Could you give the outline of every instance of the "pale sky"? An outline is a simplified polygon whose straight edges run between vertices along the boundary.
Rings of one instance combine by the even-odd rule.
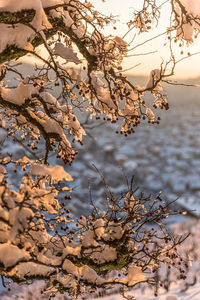
[[[147,43],[143,46],[139,47],[129,54],[139,54],[158,50],[158,52],[149,55],[139,56],[135,56],[125,59],[124,63],[124,67],[127,68],[140,64],[142,64],[135,68],[130,72],[134,74],[148,74],[152,69],[159,68],[162,58],[166,59],[168,54],[168,48],[163,44],[167,41],[165,36],[156,39],[151,42]],[[124,24],[131,19],[133,9],[139,9],[144,0],[106,0],[104,3],[100,0],[90,0],[98,10],[105,14],[119,15],[118,19],[120,19],[120,23],[116,25],[117,30],[107,29],[105,33],[122,36],[126,31],[128,27]],[[196,77],[200,76],[200,53],[183,61],[178,64],[175,72],[177,77],[181,78]],[[152,37],[156,36],[160,33],[164,32],[167,26],[169,28],[169,20],[170,14],[169,5],[165,4],[161,14],[161,21],[159,27],[152,32],[146,33],[141,34],[139,37],[137,36],[132,43],[133,47],[139,44]],[[200,51],[200,36],[195,40],[194,44],[184,48],[183,50],[186,57],[188,52],[192,54]],[[181,49],[175,45],[175,53],[179,59],[183,57],[180,53]],[[135,35],[132,31],[126,38],[129,43]],[[164,0],[160,0],[161,3],[165,2]]]

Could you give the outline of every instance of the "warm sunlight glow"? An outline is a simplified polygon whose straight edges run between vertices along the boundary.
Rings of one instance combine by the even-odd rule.
[[[166,44],[168,40],[166,35],[161,35],[165,30],[165,29],[170,27],[169,19],[170,15],[170,7],[169,2],[165,3],[166,1],[161,0],[160,4],[164,3],[161,13],[161,20],[160,24],[164,25],[157,28],[155,23],[154,28],[151,32],[144,33],[134,39],[134,37],[136,32],[131,31],[126,37],[127,42],[132,42],[131,49],[134,48],[134,50],[129,52],[128,57],[124,59],[124,69],[134,68],[128,71],[128,73],[135,75],[139,73],[142,75],[147,75],[154,68],[159,68],[162,61],[167,59],[169,52],[169,48]],[[113,28],[105,29],[105,31],[108,35],[108,31],[113,35],[117,34],[123,36],[127,31],[126,23],[131,17],[135,9],[140,9],[143,1],[133,0],[127,0],[123,1],[117,0],[107,0],[104,2],[97,0],[92,0],[93,5],[104,14],[111,14],[118,17],[119,22],[116,25],[117,30],[114,30]],[[198,77],[200,74],[199,65],[200,67],[200,38],[194,39],[194,43],[180,48],[178,43],[180,42],[174,43],[174,52],[180,59],[189,55],[192,56],[188,59],[185,59],[176,66],[175,76],[179,78],[191,78]],[[158,37],[144,44],[136,48],[137,46],[154,37]],[[184,54],[180,54],[182,50]]]

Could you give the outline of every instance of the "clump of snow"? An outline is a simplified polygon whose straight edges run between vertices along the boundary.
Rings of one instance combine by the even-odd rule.
[[[20,249],[16,246],[9,244],[0,244],[0,261],[4,266],[6,268],[11,267],[15,265],[19,262],[23,260],[29,260],[30,258],[30,256],[28,252],[23,249]]]
[[[42,252],[38,253],[37,258],[38,261],[46,265],[56,266],[60,266],[62,262],[62,258],[60,257],[53,256],[50,252],[45,250],[46,253],[44,255]]]
[[[115,248],[108,246],[110,245],[106,245],[99,250],[101,251],[98,251],[98,249],[94,252],[90,254],[91,259],[96,263],[98,264],[102,264],[108,262],[115,261],[117,258],[117,252]]]
[[[73,179],[71,175],[64,170],[63,166],[55,165],[57,166],[50,166],[42,165],[34,164],[36,165],[32,165],[31,169],[31,173],[32,175],[41,176],[50,176],[52,180],[52,181],[57,182],[63,180],[69,181],[73,181]]]
[[[36,12],[35,16],[32,22],[33,27],[35,27],[38,31],[44,29],[48,28],[52,28],[51,24],[49,23],[46,15],[43,9],[42,5],[41,0],[32,0],[26,1],[28,0],[14,1],[14,2],[11,0],[3,0],[0,7],[0,11],[19,12],[17,11],[34,9]]]
[[[146,85],[146,89],[150,89],[155,88],[155,85],[157,90],[158,86],[158,83],[156,86],[156,83],[160,80],[161,76],[161,70],[159,69],[155,69],[151,71],[149,77],[148,81]],[[159,88],[161,88],[160,85]]]
[[[121,115],[125,116],[129,116],[133,115],[134,116],[138,114],[136,109],[135,106],[134,102],[130,102],[132,103],[127,104],[129,103],[126,103],[123,110],[120,110]]]
[[[66,259],[65,260],[62,267],[66,272],[73,275],[78,278],[79,276],[79,268],[73,264],[70,260]]]
[[[47,92],[45,94],[44,100],[46,104],[48,109],[51,109],[49,108],[56,110],[60,109],[60,105],[58,101],[54,96]]]
[[[107,89],[105,84],[103,82],[98,76],[96,72],[93,71],[91,74],[92,81],[92,85],[93,85],[96,91],[97,95],[98,96],[100,101],[99,102],[99,107],[102,111],[103,112],[108,112],[110,108],[111,109],[116,109],[116,105],[115,104],[111,98],[109,90]]]
[[[93,230],[88,230],[84,235],[82,243],[83,246],[86,247],[96,246],[99,244],[95,241],[94,236],[95,238]]]
[[[72,28],[75,35],[76,33],[77,38],[81,39],[84,35],[85,33],[85,26],[82,24],[81,24],[77,27],[73,25],[72,24]]]
[[[124,230],[121,225],[121,224],[113,222],[114,221],[107,222],[101,218],[100,218],[96,220],[94,224],[94,230],[95,234],[98,238],[102,238],[105,240],[118,240],[122,238],[124,231]]]
[[[46,277],[46,278],[52,274],[55,271],[54,268],[50,267],[40,264],[32,262],[23,262],[25,263],[21,263],[15,267],[9,272],[8,271],[8,276],[14,277],[12,276],[14,276],[20,279],[23,279],[28,273],[29,277],[33,276],[37,277],[36,276]]]
[[[7,221],[9,220],[9,213],[1,207],[0,208],[0,219]]]
[[[74,134],[75,136],[75,140],[82,141],[82,135],[86,135],[86,133],[82,126],[81,127],[80,123],[77,118],[72,112],[72,107],[68,107],[67,110],[66,114],[68,115],[64,116],[65,120],[64,123],[69,129],[69,133]],[[62,107],[63,109],[64,111],[64,107]]]
[[[48,7],[54,6],[60,4],[64,4],[64,3],[66,4],[70,1],[64,0],[41,0],[41,1],[43,8]]]
[[[99,277],[95,271],[86,265],[80,268],[80,273],[81,279],[85,280],[92,283],[102,284],[107,280],[102,279],[100,276]]]
[[[102,218],[100,218],[96,220],[94,224],[95,233],[98,238],[100,238],[104,235],[106,223],[104,219]]]
[[[76,289],[77,285],[77,283],[73,276],[69,275],[60,274],[60,273],[56,275],[56,281],[60,282],[63,286],[67,286],[69,288]]]
[[[81,250],[81,246],[72,247],[68,245],[63,249],[63,256],[66,257],[67,255],[71,255],[78,256],[79,258]]]
[[[62,267],[66,272],[75,276],[76,278],[84,280],[90,283],[94,283],[101,284],[105,282],[105,280],[101,278],[101,277],[97,275],[96,271],[89,267],[90,266],[84,265],[85,266],[78,268],[80,267],[75,266],[70,260],[66,259],[65,260]]]
[[[22,105],[25,103],[26,99],[31,99],[32,95],[37,94],[38,94],[39,90],[39,86],[34,86],[33,84],[29,83],[29,79],[28,77],[22,81],[18,86],[17,88],[13,89],[8,88],[1,86],[0,87],[0,93],[2,98],[6,101],[13,103],[13,104]]]
[[[74,22],[72,18],[70,16],[68,11],[65,11],[64,14],[64,22],[67,27],[71,27]]]
[[[70,78],[78,83],[81,81],[81,76],[73,69],[75,68],[69,68],[67,71],[67,72],[70,77]]]
[[[0,53],[4,51],[7,47],[7,46],[14,45],[19,48],[20,48],[24,49],[29,43],[28,44],[28,40],[33,40],[33,39],[35,36],[35,34],[33,30],[23,24],[18,24],[14,25],[14,29],[11,25],[1,23],[0,26],[0,30],[1,34],[0,39]]]
[[[21,207],[15,207],[9,211],[9,222],[12,226],[11,230],[10,231],[10,240],[13,241],[18,233],[21,232],[23,232],[28,226],[29,221],[34,215],[33,211],[30,209],[25,207],[19,208]]]
[[[59,42],[58,44],[57,42],[54,48],[54,54],[57,55],[58,55],[63,58],[68,62],[74,62],[76,64],[80,64],[81,62],[78,57],[76,53],[73,51],[72,47],[66,47],[61,43]]]
[[[138,283],[141,282],[146,281],[147,279],[146,275],[142,272],[141,268],[138,267],[132,264],[129,268],[128,271],[128,273],[126,277],[121,279],[120,282],[128,284],[128,286],[133,286]]]
[[[27,110],[31,116],[33,118],[39,122],[43,127],[47,133],[56,133],[60,135],[60,136],[63,135],[63,129],[60,125],[55,119],[51,118],[45,113],[41,111],[37,112],[37,116],[32,110],[28,109]]]

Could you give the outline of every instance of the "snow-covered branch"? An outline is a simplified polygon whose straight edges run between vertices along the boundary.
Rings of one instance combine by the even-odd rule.
[[[72,177],[59,166],[50,167],[43,165],[37,165],[25,157],[16,163],[31,169],[23,178],[18,192],[11,190],[6,182],[6,170],[2,166],[0,170],[1,174],[0,193],[1,199],[0,222],[1,227],[0,248],[1,275],[20,283],[25,283],[32,279],[43,279],[51,283],[52,289],[46,289],[47,295],[57,292],[68,292],[69,297],[87,294],[94,288],[98,289],[125,286],[130,287],[142,282],[154,283],[156,279],[155,272],[163,263],[176,269],[180,267],[179,260],[174,264],[173,254],[178,258],[178,246],[186,239],[187,235],[178,238],[167,232],[161,222],[169,216],[179,213],[171,210],[169,205],[163,201],[160,194],[154,199],[140,195],[135,198],[131,189],[119,199],[113,195],[107,199],[107,208],[101,213],[98,209],[86,218],[82,216],[77,220],[73,220],[64,202],[58,201],[58,193],[64,191],[71,191],[67,187],[60,189],[54,185],[62,180],[72,181]],[[183,269],[185,263],[181,258]]]

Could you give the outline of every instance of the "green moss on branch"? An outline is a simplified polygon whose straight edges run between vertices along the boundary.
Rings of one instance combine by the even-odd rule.
[[[0,12],[0,23],[8,24],[12,24],[13,25],[19,23],[25,24],[30,23],[33,19],[35,15],[36,11],[32,9],[30,10],[24,10],[17,12],[12,13],[10,12]]]
[[[20,58],[22,56],[26,55],[27,53],[27,51],[22,49],[17,48],[19,47],[13,46],[8,46],[0,55],[0,64],[1,64],[5,62]]]

